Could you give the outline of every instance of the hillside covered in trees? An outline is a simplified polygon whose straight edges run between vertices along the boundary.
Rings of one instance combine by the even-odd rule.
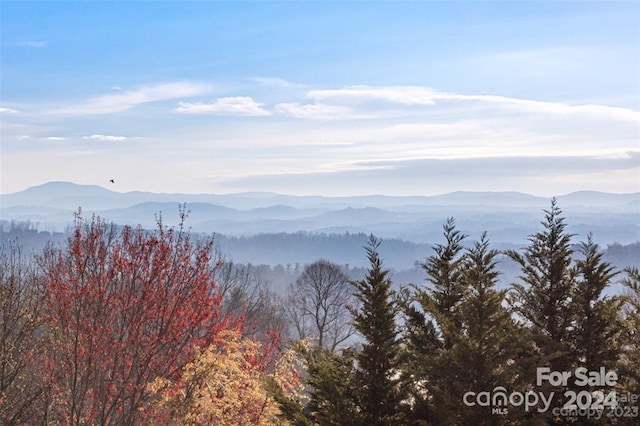
[[[68,235],[56,234],[57,242],[28,251],[6,233],[19,231],[36,239],[46,237],[28,226],[4,228],[0,267],[0,424],[71,424],[364,425],[637,424],[640,417],[640,275],[637,264],[615,265],[608,258],[637,261],[628,246],[599,247],[591,236],[576,242],[555,199],[524,247],[493,248],[490,234],[466,235],[452,217],[442,224],[439,241],[413,260],[416,279],[391,271],[383,254],[387,241],[372,236],[316,237],[315,244],[358,241],[362,263],[317,258],[304,264],[267,267],[232,262],[215,238],[190,233],[184,209],[178,226],[168,227],[159,220],[154,230],[112,224],[96,216],[84,218],[79,211]],[[390,242],[391,250],[413,254],[425,248]],[[508,261],[514,271],[512,280],[502,281],[498,264]],[[284,283],[277,290],[270,281],[278,274]]]
[[[265,233],[243,236],[234,236],[218,233],[213,234],[215,250],[224,257],[225,262],[240,264],[251,269],[276,293],[283,295],[288,285],[297,279],[305,265],[323,258],[339,265],[351,279],[359,279],[367,265],[367,259],[362,254],[362,247],[366,245],[370,234],[362,233],[317,233],[300,231],[293,233]],[[441,223],[428,232],[434,234],[433,243],[418,243],[395,238],[381,238],[380,254],[393,276],[394,285],[398,286],[424,281],[424,274],[419,264],[425,258],[433,253],[433,245],[439,240]],[[41,230],[42,226],[36,222],[0,221],[0,240],[2,244],[18,243],[25,254],[39,253],[49,244],[64,245],[70,233],[70,228],[65,232],[54,232]],[[629,266],[640,267],[640,241],[624,244],[616,242],[603,244],[599,233],[593,237],[601,246],[605,260],[619,269]],[[497,267],[500,272],[499,287],[506,287],[516,279],[519,272],[518,264],[501,252],[498,257]],[[492,241],[492,245],[498,250],[519,249],[524,245],[497,243]],[[618,294],[621,289],[619,285],[615,284],[606,291]],[[211,235],[192,231],[192,235],[197,238],[207,238]],[[579,238],[574,236],[572,246],[574,250],[578,248]],[[524,242],[527,234],[523,233],[522,238]],[[470,230],[464,232],[474,235]]]

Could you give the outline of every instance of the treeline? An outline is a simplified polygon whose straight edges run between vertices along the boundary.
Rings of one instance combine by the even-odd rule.
[[[303,266],[282,297],[269,288],[258,268],[226,261],[211,239],[194,238],[183,225],[169,229],[160,222],[155,230],[115,226],[99,218],[83,219],[79,213],[66,246],[49,245],[38,256],[24,256],[17,245],[3,246],[0,261],[0,424],[199,424],[388,425],[579,424],[637,424],[640,417],[640,273],[635,266],[619,270],[609,263],[591,237],[575,244],[555,199],[544,215],[541,230],[530,236],[523,250],[494,250],[486,233],[475,240],[457,229],[454,218],[443,224],[443,238],[418,265],[424,279],[412,285],[396,285],[380,254],[381,241],[371,235],[364,249],[368,265],[356,279],[344,267],[323,259]],[[505,256],[520,267],[516,284],[501,289],[497,261]],[[617,283],[625,287],[625,295],[608,295],[607,288]]]
[[[362,254],[362,247],[367,244],[369,235],[362,233],[327,234],[321,233],[298,232],[290,233],[260,234],[240,237],[217,234],[213,236],[216,250],[224,254],[226,260],[233,260],[236,265],[242,264],[254,270],[277,293],[283,296],[288,285],[297,279],[305,264],[311,263],[318,259],[324,259],[339,264],[350,278],[359,279],[366,264],[366,259]],[[385,239],[380,248],[380,254],[388,268],[392,271],[395,286],[405,285],[411,282],[420,282],[424,280],[424,275],[419,265],[420,259],[432,254],[432,245],[415,243],[398,239]],[[18,242],[26,254],[34,252],[39,253],[50,243],[57,245],[65,243],[70,231],[64,232],[51,232],[40,230],[37,222],[0,221],[0,245]],[[629,244],[612,243],[602,247],[605,260],[620,269],[629,266],[640,267],[640,241]],[[516,280],[520,267],[507,256],[501,255],[498,260],[498,268],[500,272],[500,287],[506,287]],[[520,246],[502,243],[496,247],[503,252],[508,249],[516,249]],[[608,289],[608,293],[619,293],[619,285]],[[191,233],[196,238],[207,238],[207,234]],[[578,251],[578,244],[574,241],[572,247],[573,251]]]
[[[362,248],[367,242],[369,235],[362,233],[328,234],[322,233],[296,232],[298,233],[272,233],[238,237],[221,235],[216,235],[215,239],[224,252],[229,254],[239,261],[273,265],[293,263],[310,263],[320,258],[329,259],[336,263],[360,266],[365,266],[366,262],[362,255]],[[384,247],[380,247],[386,263],[396,270],[410,268],[415,260],[420,259],[429,249],[429,245],[415,243],[398,239],[384,238]]]

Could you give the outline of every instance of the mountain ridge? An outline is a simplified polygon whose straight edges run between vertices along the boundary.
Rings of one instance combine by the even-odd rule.
[[[83,215],[96,214],[115,223],[153,227],[159,215],[165,225],[172,226],[178,223],[180,206],[186,204],[189,227],[195,231],[237,235],[302,231],[318,233],[373,233],[381,237],[401,238],[417,242],[435,241],[441,233],[441,225],[450,217],[454,217],[463,231],[474,235],[486,230],[497,242],[519,243],[539,228],[542,211],[549,208],[552,199],[516,192],[477,192],[461,191],[431,196],[409,196],[375,195],[352,197],[299,196],[273,193],[259,193],[217,194],[176,194],[139,192],[120,193],[95,185],[79,185],[67,182],[51,182],[14,193],[0,196],[0,221],[35,221],[47,229],[63,229],[72,223],[74,213],[81,207]],[[580,235],[592,231],[600,243],[640,241],[640,193],[617,194],[594,191],[580,191],[557,197],[558,204],[568,218],[568,224]]]
[[[24,190],[7,194],[0,194],[1,206],[29,205],[23,201],[34,199],[45,204],[30,204],[50,207],[58,207],[62,204],[70,203],[70,198],[90,199],[95,202],[98,197],[114,202],[120,207],[127,207],[122,203],[130,203],[129,206],[147,201],[166,202],[202,202],[219,205],[223,207],[242,208],[238,205],[232,206],[230,200],[236,199],[235,204],[251,205],[247,200],[253,200],[255,205],[250,208],[269,207],[277,205],[294,207],[298,204],[313,201],[334,206],[341,205],[348,207],[381,207],[385,205],[437,205],[440,201],[448,205],[470,205],[479,201],[483,205],[489,202],[513,202],[548,203],[552,197],[543,197],[515,191],[457,191],[441,194],[424,196],[420,195],[410,196],[387,195],[381,194],[351,196],[293,195],[269,192],[209,193],[190,194],[186,193],[160,193],[141,191],[119,192],[97,185],[86,185],[60,181],[54,181],[30,187]],[[556,196],[557,199],[576,203],[593,202],[601,202],[597,199],[635,201],[640,199],[640,192],[626,193],[612,193],[597,191],[584,190]],[[65,209],[70,207],[66,204]]]

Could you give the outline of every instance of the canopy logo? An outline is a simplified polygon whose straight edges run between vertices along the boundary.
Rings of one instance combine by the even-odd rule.
[[[525,391],[527,392],[513,392],[507,395],[507,391],[503,386],[498,386],[491,391],[473,392],[466,392],[463,397],[464,404],[468,406],[475,406],[492,407],[492,414],[508,414],[508,406],[518,407],[523,406],[527,413],[531,408],[538,407],[537,412],[546,412],[549,408],[554,396],[553,392],[546,398],[544,392]],[[542,402],[542,407],[537,406]]]

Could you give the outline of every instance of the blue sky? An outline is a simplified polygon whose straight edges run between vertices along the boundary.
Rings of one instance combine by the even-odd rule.
[[[52,180],[102,185],[116,191],[215,193],[266,191],[299,194],[341,195],[368,194],[428,195],[454,191],[518,191],[548,196],[579,190],[640,192],[640,2],[462,2],[297,2],[178,2],[158,1],[44,2],[0,0],[1,37],[0,41],[1,193],[10,193]]]

